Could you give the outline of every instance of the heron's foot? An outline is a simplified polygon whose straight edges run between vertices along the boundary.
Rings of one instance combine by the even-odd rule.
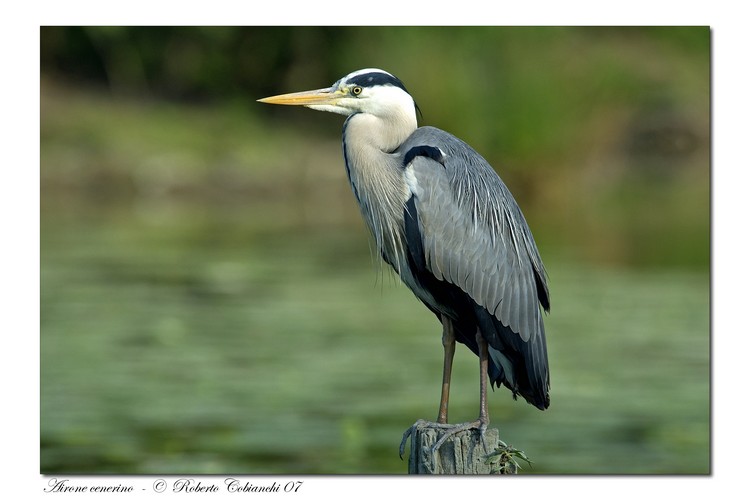
[[[403,455],[408,438],[418,430],[424,428],[437,429],[443,431],[440,437],[431,448],[431,453],[435,454],[445,442],[450,437],[467,430],[476,429],[479,433],[479,437],[486,452],[488,452],[484,437],[488,424],[488,419],[480,419],[474,421],[455,424],[432,422],[421,419],[418,420],[404,432],[399,449],[399,455],[403,460]]]
[[[403,455],[405,450],[405,446],[408,439],[417,429],[423,426],[431,424],[433,422],[429,422],[422,419],[419,419],[411,426],[404,432],[399,448],[399,456],[402,461],[403,459]]]
[[[484,419],[478,419],[474,421],[455,424],[439,424],[440,426],[435,428],[443,429],[444,431],[440,438],[434,444],[431,449],[432,453],[436,453],[445,442],[447,440],[458,433],[473,429],[477,430],[479,434],[479,438],[486,452],[488,453],[487,446],[485,440],[485,433],[488,426],[488,421]]]

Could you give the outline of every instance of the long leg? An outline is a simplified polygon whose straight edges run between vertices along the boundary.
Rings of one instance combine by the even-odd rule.
[[[483,445],[486,449],[486,444],[484,441],[484,434],[489,424],[489,417],[487,405],[487,386],[489,355],[487,342],[482,335],[480,330],[477,328],[476,339],[479,347],[480,369],[480,403],[479,416],[476,421],[452,425],[445,425],[446,431],[442,436],[433,446],[433,451],[437,450],[449,437],[464,430],[473,429],[478,429],[482,440]]]
[[[403,455],[406,442],[409,436],[415,433],[416,429],[422,427],[441,429],[445,431],[432,447],[432,453],[436,452],[448,438],[460,432],[471,429],[477,429],[483,446],[488,453],[487,444],[484,439],[484,434],[489,424],[489,416],[487,404],[487,388],[489,355],[487,342],[478,328],[476,334],[480,363],[480,406],[478,419],[474,421],[451,425],[447,423],[448,397],[453,356],[455,349],[455,335],[451,324],[447,318],[442,317],[444,327],[443,336],[443,342],[445,349],[445,353],[442,390],[438,422],[427,422],[423,420],[419,420],[404,432],[399,449],[399,456]]]
[[[441,317],[443,325],[443,334],[442,341],[444,348],[444,359],[441,395],[439,410],[437,422],[443,424],[447,423],[448,417],[448,410],[450,386],[452,367],[455,350],[455,335],[451,320],[445,316]]]
[[[478,329],[476,333],[476,339],[479,347],[480,367],[480,403],[479,420],[482,432],[489,425],[489,418],[487,404],[487,390],[488,368],[489,355],[487,342],[482,335],[480,330]]]

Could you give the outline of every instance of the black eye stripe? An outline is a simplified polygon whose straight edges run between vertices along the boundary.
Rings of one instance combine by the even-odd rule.
[[[384,85],[391,85],[400,88],[408,93],[408,92],[403,83],[397,78],[389,74],[378,72],[372,72],[355,76],[349,80],[349,82],[362,87],[370,87]]]

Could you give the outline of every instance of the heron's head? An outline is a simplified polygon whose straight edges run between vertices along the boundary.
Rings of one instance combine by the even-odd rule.
[[[257,101],[271,104],[294,105],[306,106],[312,109],[347,115],[359,113],[366,113],[383,118],[396,114],[412,114],[416,118],[416,104],[401,81],[391,74],[380,69],[369,68],[352,72],[339,80],[328,88],[285,94],[261,99]]]

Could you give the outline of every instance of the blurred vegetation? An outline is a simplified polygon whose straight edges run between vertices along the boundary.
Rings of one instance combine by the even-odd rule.
[[[384,270],[373,273],[367,236],[345,178],[340,149],[341,117],[254,103],[268,94],[324,87],[356,68],[381,67],[401,77],[424,113],[423,123],[444,128],[469,142],[493,164],[514,193],[530,223],[550,273],[553,304],[548,326],[552,372],[552,408],[543,413],[511,400],[505,390],[492,395],[490,412],[505,441],[528,452],[537,473],[707,473],[709,464],[709,324],[710,34],[708,28],[664,28],[148,27],[42,27],[41,68],[42,472],[233,473],[398,473],[406,470],[395,453],[402,431],[417,418],[432,418],[436,408],[441,358],[438,323]],[[475,417],[475,359],[458,353],[452,419]]]
[[[84,84],[88,114],[66,124],[67,134],[77,133],[96,143],[98,154],[113,154],[75,177],[112,176],[123,182],[107,184],[109,189],[132,188],[137,174],[152,175],[173,171],[174,182],[202,191],[223,174],[243,178],[241,184],[255,186],[256,171],[273,172],[277,186],[285,190],[290,185],[328,184],[340,165],[335,159],[341,120],[305,111],[258,106],[253,100],[274,93],[326,86],[353,69],[369,66],[382,67],[402,78],[424,112],[424,122],[451,131],[469,142],[499,169],[542,236],[552,238],[555,248],[601,262],[706,267],[709,259],[709,32],[707,28],[323,28],[304,27],[204,28],[49,27],[41,30],[42,94],[65,82],[76,93]],[[70,109],[44,111],[49,100],[43,99],[43,135],[50,119],[67,119]],[[99,124],[101,100],[113,108],[106,129]],[[320,151],[330,154],[331,162],[312,161]],[[156,103],[171,102],[165,113],[154,112]],[[315,171],[300,179],[305,164],[314,163]],[[43,173],[57,177],[64,170],[51,169]],[[154,154],[183,150],[183,155]],[[336,170],[321,172],[321,163]],[[135,187],[151,189],[149,181]],[[80,92],[61,100],[81,98]],[[162,168],[153,168],[154,155]]]

